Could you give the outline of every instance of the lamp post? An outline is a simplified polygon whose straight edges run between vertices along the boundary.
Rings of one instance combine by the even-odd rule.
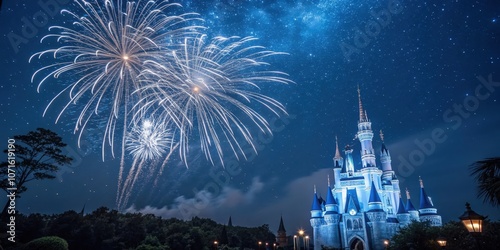
[[[384,239],[383,242],[385,249],[388,249],[388,247],[390,243],[391,242],[387,239]]]
[[[305,231],[302,229],[301,228],[298,232],[300,237],[302,237],[302,244],[305,245],[304,242],[304,235]],[[298,243],[299,249],[301,249],[300,238],[299,241],[299,245]]]
[[[294,242],[294,250],[297,250],[297,246],[296,248],[297,244],[296,245],[297,241],[297,235],[294,235],[293,244]]]
[[[309,237],[307,234],[305,237],[305,248],[308,250],[309,250]]]
[[[276,248],[276,243],[273,243],[273,250],[277,249]]]
[[[218,249],[218,241],[214,241],[214,249]]]
[[[438,237],[436,240],[439,245],[439,247],[440,245],[442,249],[445,249],[446,247],[447,242],[446,238],[442,237]]]
[[[260,240],[258,243],[259,248],[258,249],[260,250],[261,248],[262,242]]]
[[[468,231],[474,238],[476,242],[478,249],[480,249],[480,240],[477,238],[481,235],[483,228],[483,221],[487,218],[483,216],[478,214],[471,209],[470,205],[467,201],[465,205],[466,207],[466,211],[459,218]]]

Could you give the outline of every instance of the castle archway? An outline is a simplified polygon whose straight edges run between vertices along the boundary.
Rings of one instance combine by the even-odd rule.
[[[354,238],[353,238],[349,246],[349,249],[354,250],[363,250],[365,249],[364,244],[362,240],[356,237]]]

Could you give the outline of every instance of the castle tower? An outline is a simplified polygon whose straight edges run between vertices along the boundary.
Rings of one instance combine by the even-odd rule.
[[[376,167],[376,164],[374,150],[372,145],[373,133],[371,127],[371,123],[368,118],[366,112],[363,108],[361,98],[360,90],[358,85],[359,116],[360,116],[358,123],[358,131],[356,136],[359,140],[361,144],[361,154],[362,166],[363,168],[368,167]]]
[[[420,216],[420,220],[423,221],[430,221],[431,225],[434,226],[442,226],[442,221],[441,216],[437,214],[437,210],[433,205],[431,199],[427,195],[424,188],[423,180],[419,177],[420,187],[420,210],[419,208]]]
[[[413,220],[420,221],[419,217],[419,213],[415,208],[412,203],[411,200],[410,194],[408,189],[406,189],[407,202],[406,209],[410,215],[410,220]]]
[[[371,231],[370,234],[371,234],[372,242],[371,240],[372,249],[380,250],[386,248],[383,244],[383,239],[387,239],[387,230],[385,226],[387,218],[387,214],[382,208],[382,202],[379,195],[377,190],[373,181],[371,182],[370,197],[368,203],[368,209],[369,209],[366,213],[368,220],[368,224]]]
[[[314,250],[321,250],[322,239],[321,239],[320,235],[321,227],[323,224],[323,219],[321,205],[316,192],[316,187],[314,187],[314,193],[313,200],[311,208],[311,217],[310,222],[313,229],[314,241]]]
[[[324,220],[326,224],[322,231],[327,235],[332,236],[324,239],[322,243],[326,246],[337,248],[341,247],[340,231],[339,224],[340,221],[339,208],[338,204],[333,195],[332,192],[329,177],[328,180],[328,184],[326,201],[325,206]]]
[[[392,169],[391,161],[391,157],[388,149],[386,148],[384,140],[384,135],[381,129],[380,131],[380,136],[382,143],[381,151],[380,156],[380,161],[382,165],[382,169],[383,173],[382,179],[387,182],[392,181],[393,175],[394,175],[394,171]]]
[[[340,151],[338,145],[338,139],[336,135],[336,146],[335,155],[333,159],[334,163],[334,169],[333,167],[334,175],[334,184],[335,186],[340,188],[340,176],[341,170],[343,166],[343,159],[340,153]]]
[[[283,219],[281,215],[279,227],[277,233],[276,242],[279,246],[284,247],[285,247],[288,245],[288,241],[285,228],[283,223]]]
[[[408,225],[411,221],[409,212],[406,209],[400,194],[399,200],[399,204],[397,214],[397,218],[400,223],[401,228],[402,227]]]

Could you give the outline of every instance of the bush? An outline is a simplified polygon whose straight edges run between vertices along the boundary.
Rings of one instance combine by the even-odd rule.
[[[43,237],[35,239],[31,241],[24,246],[24,249],[29,250],[68,250],[68,245],[67,241],[62,238],[55,236],[46,236],[48,237]]]

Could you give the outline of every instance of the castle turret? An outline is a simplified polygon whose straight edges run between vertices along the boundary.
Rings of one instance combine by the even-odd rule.
[[[406,187],[406,191],[407,201],[406,209],[410,215],[410,220],[413,220],[420,221],[419,217],[419,213],[415,208],[411,201],[410,193],[408,189]]]
[[[328,185],[326,201],[325,206],[324,220],[326,224],[322,232],[326,234],[332,236],[327,238],[322,242],[326,246],[337,248],[341,248],[340,231],[339,225],[340,219],[339,208],[338,204],[333,195],[332,192],[329,177],[328,180]]]
[[[400,223],[400,227],[405,226],[409,224],[411,220],[410,217],[410,215],[406,208],[400,194],[399,200],[399,204],[397,214],[397,218]]]
[[[370,196],[368,203],[368,207],[369,209],[366,213],[368,220],[368,225],[370,225],[371,234],[374,239],[383,239],[388,237],[387,230],[385,226],[387,222],[387,214],[382,208],[382,203],[380,197],[373,181],[372,181],[371,185]],[[383,241],[372,241],[371,244],[372,244],[371,249],[384,249]]]
[[[277,233],[276,241],[278,245],[282,247],[286,247],[288,244],[288,242],[285,228],[283,223],[283,219],[281,215],[279,227]]]
[[[358,131],[356,135],[359,140],[361,144],[361,153],[362,167],[376,167],[376,164],[374,150],[372,145],[373,133],[371,127],[371,123],[368,118],[366,112],[363,108],[361,98],[360,90],[358,85],[359,114],[360,117],[358,123]]]
[[[340,175],[343,165],[343,159],[340,153],[340,151],[338,145],[338,139],[336,136],[336,146],[335,155],[333,159],[334,163],[334,169],[333,167],[334,175],[334,185],[340,187]]]
[[[437,213],[437,209],[433,206],[431,199],[427,195],[424,188],[423,180],[419,177],[420,187],[420,210],[419,208],[420,216],[420,220],[423,221],[430,221],[432,226],[440,226],[442,225],[442,221],[441,216],[440,217]]]
[[[314,250],[320,250],[321,248],[322,240],[320,236],[320,229],[323,224],[324,221],[322,215],[322,211],[320,202],[317,196],[316,189],[316,187],[314,187],[314,193],[312,205],[311,210],[311,217],[310,222],[313,229],[314,241]]]
[[[380,160],[382,167],[383,174],[382,176],[382,180],[386,182],[388,182],[392,181],[394,175],[394,171],[392,169],[391,161],[391,157],[389,151],[386,147],[384,140],[384,135],[381,129],[380,131],[380,136],[382,143],[382,145],[380,155]]]

